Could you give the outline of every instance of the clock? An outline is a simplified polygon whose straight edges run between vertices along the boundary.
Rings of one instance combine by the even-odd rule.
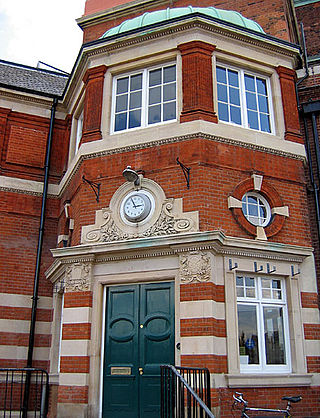
[[[152,208],[152,204],[151,199],[146,193],[141,191],[137,192],[135,191],[127,195],[124,199],[121,206],[121,215],[123,219],[132,222],[140,222],[146,219],[151,212]]]

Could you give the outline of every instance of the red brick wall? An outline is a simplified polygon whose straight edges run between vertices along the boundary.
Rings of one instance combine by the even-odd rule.
[[[320,1],[316,2],[313,2],[309,4],[296,7],[296,13],[298,21],[303,23],[304,30],[307,50],[309,56],[311,56],[319,54],[320,46],[320,39],[319,35],[320,29]]]

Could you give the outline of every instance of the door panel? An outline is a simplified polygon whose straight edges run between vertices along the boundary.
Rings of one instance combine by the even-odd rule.
[[[108,288],[106,319],[103,401],[103,417],[132,418],[157,418],[160,414],[160,364],[174,364],[174,283],[157,284],[112,287]]]

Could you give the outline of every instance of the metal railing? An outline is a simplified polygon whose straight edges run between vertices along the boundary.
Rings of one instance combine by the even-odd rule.
[[[0,368],[0,417],[35,417],[46,418],[48,411],[49,379],[48,374],[45,370],[33,368]],[[29,390],[26,392],[26,382],[29,382]]]
[[[210,374],[208,369],[198,368],[176,367],[169,365],[163,365],[161,368],[161,418],[215,418],[211,411],[210,384]]]

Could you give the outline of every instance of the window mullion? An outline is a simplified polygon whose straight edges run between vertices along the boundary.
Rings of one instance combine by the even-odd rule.
[[[141,116],[141,127],[145,127],[148,126],[148,120],[149,100],[149,72],[146,68],[145,70],[143,70],[142,91],[142,95]]]
[[[244,71],[242,70],[239,71],[240,79],[240,100],[241,108],[242,122],[242,126],[246,127],[247,129],[248,125],[247,108],[247,104],[245,90]]]

